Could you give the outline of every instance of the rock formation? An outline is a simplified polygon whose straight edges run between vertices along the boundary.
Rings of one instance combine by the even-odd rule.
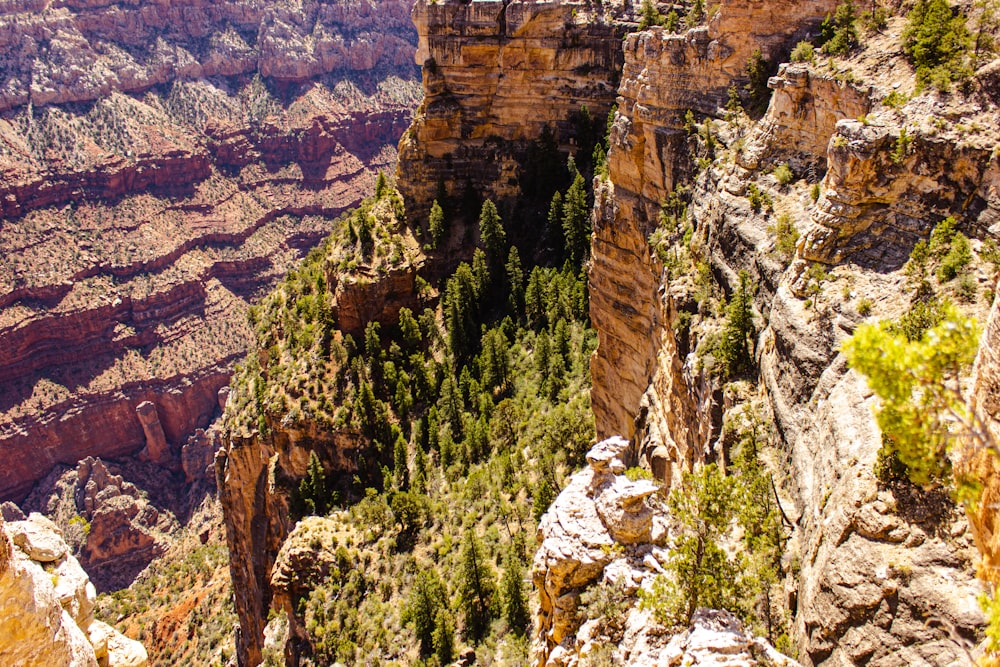
[[[964,517],[947,497],[877,480],[872,468],[883,442],[870,412],[874,401],[862,378],[848,369],[838,346],[866,316],[896,317],[906,310],[904,263],[915,243],[950,213],[972,237],[995,235],[999,168],[988,144],[998,131],[994,106],[974,96],[937,101],[924,94],[898,109],[882,102],[896,84],[915,89],[912,70],[898,49],[901,19],[852,57],[850,80],[842,63],[783,65],[767,83],[773,92],[761,119],[726,106],[749,83],[745,68],[759,48],[760,58],[776,65],[836,7],[832,0],[772,3],[724,0],[704,25],[677,33],[658,26],[618,39],[633,10],[615,4],[419,1],[414,9],[426,99],[400,144],[399,185],[411,214],[420,219],[442,186],[453,201],[463,189],[508,202],[524,190],[517,178],[531,144],[550,126],[563,150],[572,147],[567,119],[586,104],[599,118],[617,90],[606,176],[595,183],[593,254],[589,268],[591,317],[601,343],[592,361],[592,403],[601,441],[543,518],[533,573],[540,600],[538,664],[571,665],[587,654],[591,627],[579,626],[580,594],[589,587],[615,583],[633,593],[663,567],[665,535],[646,499],[656,487],[620,477],[626,465],[648,465],[667,488],[706,458],[727,465],[725,419],[732,409],[718,368],[712,373],[708,340],[718,336],[724,297],[737,291],[742,271],[754,285],[754,369],[745,379],[759,390],[774,453],[772,491],[785,516],[785,606],[801,664],[966,664],[984,619],[976,604],[975,551]],[[241,623],[238,647],[241,665],[260,662],[265,618],[276,580],[288,591],[289,577],[272,578],[275,560],[289,531],[287,482],[304,476],[308,447],[318,452],[326,470],[350,471],[360,441],[343,431],[296,429],[263,414],[263,426],[234,431],[216,459]],[[734,636],[730,617],[705,613],[693,630],[659,644],[641,632],[649,619],[629,616],[630,640],[616,649],[618,657],[693,659],[707,625]],[[693,266],[679,276],[649,239],[676,188],[683,185],[689,233],[683,243]],[[786,260],[777,253],[774,225],[785,216],[803,235]],[[975,395],[990,405],[992,346],[985,346]],[[960,143],[954,124],[932,125],[935,112],[986,128]],[[974,515],[979,544],[991,544],[992,516]],[[970,273],[977,290],[988,274],[979,262]],[[787,165],[795,182],[783,183],[770,170]],[[351,327],[359,331],[367,313],[347,311]],[[746,638],[727,644],[735,655],[749,648]],[[693,297],[696,279],[714,296]],[[885,79],[886,67],[899,71],[896,83]]]
[[[22,504],[25,510],[44,513],[57,523],[99,591],[113,591],[128,586],[152,560],[168,551],[180,527],[185,524],[207,493],[214,488],[214,466],[212,460],[219,441],[217,428],[193,436],[185,446],[184,473],[147,462],[112,462],[89,456],[70,469],[60,467],[44,478]]]
[[[701,609],[694,615],[689,631],[673,634],[658,624],[649,611],[641,608],[636,597],[638,590],[649,589],[669,557],[668,516],[660,504],[658,511],[645,500],[658,491],[658,485],[648,480],[630,481],[623,475],[629,442],[617,437],[600,442],[587,454],[588,468],[573,475],[541,520],[538,529],[539,548],[534,559],[532,578],[541,599],[534,648],[539,667],[567,667],[580,664],[586,657],[610,648],[616,664],[640,665],[683,664],[755,665],[760,664],[795,666],[799,663],[779,653],[764,640],[746,636],[738,619],[730,613]],[[581,592],[598,584],[612,588],[623,601],[622,619],[588,618],[581,607]],[[620,622],[618,641],[609,645],[599,637],[599,627]],[[756,655],[766,656],[759,664]]]
[[[154,403],[172,461],[193,430],[206,427],[217,409],[216,396],[244,351],[251,332],[243,320],[248,302],[263,293],[328,230],[328,218],[356,204],[371,184],[375,170],[392,165],[396,144],[416,103],[415,40],[407,3],[348,0],[280,8],[239,1],[216,3],[187,0],[169,5],[153,2],[64,3],[56,7],[14,1],[0,11],[0,106],[6,113],[0,124],[0,310],[0,447],[6,464],[0,474],[0,497],[19,499],[57,464],[73,465],[87,455],[110,457],[139,453],[148,440],[135,410],[143,402]]]
[[[410,217],[425,218],[441,182],[448,196],[458,200],[468,186],[478,194],[509,202],[523,191],[523,168],[529,143],[538,139],[547,125],[563,148],[571,142],[573,118],[586,106],[593,119],[603,120],[614,102],[615,90],[622,64],[621,40],[625,27],[617,19],[626,13],[620,3],[490,1],[469,3],[417,1],[412,13],[419,37],[416,63],[422,66],[425,97],[410,128],[401,141],[398,180]]]
[[[33,514],[23,521],[0,522],[0,597],[3,607],[0,617],[0,657],[6,665],[47,664],[77,667],[146,667],[147,659],[146,651],[140,643],[126,638],[108,625],[93,619],[95,589],[53,524],[41,515]]]
[[[155,404],[149,401],[145,401],[136,406],[136,413],[143,430],[147,446],[140,453],[140,459],[163,464],[169,455],[168,445],[157,412]]]

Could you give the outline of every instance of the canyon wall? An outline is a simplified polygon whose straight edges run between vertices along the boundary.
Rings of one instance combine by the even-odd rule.
[[[521,194],[524,162],[529,147],[548,127],[563,151],[572,149],[573,119],[585,106],[593,118],[602,121],[613,104],[622,65],[621,41],[628,12],[621,3],[491,1],[466,3],[417,1],[412,13],[419,37],[416,61],[423,69],[424,100],[399,146],[398,182],[411,218],[424,219],[442,184],[448,197],[459,199],[469,187],[479,196],[509,201]]]
[[[0,12],[0,109],[0,405],[0,450],[8,463],[0,474],[0,498],[20,498],[57,463],[71,464],[88,455],[111,457],[137,453],[147,444],[135,407],[146,400],[154,405],[175,465],[187,436],[218,413],[217,394],[251,340],[245,310],[329,231],[330,219],[358,203],[371,186],[376,169],[388,169],[420,93],[412,60],[417,40],[409,19],[409,3],[353,0],[279,7],[249,2],[6,3]]]

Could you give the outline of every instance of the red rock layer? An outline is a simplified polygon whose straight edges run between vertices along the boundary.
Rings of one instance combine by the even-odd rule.
[[[342,0],[331,4],[307,3],[295,9],[245,2],[110,3],[68,1],[43,8],[8,2],[0,13],[0,115],[0,457],[0,498],[19,498],[57,463],[73,464],[85,456],[113,457],[139,452],[146,442],[134,408],[143,400],[153,402],[175,458],[188,434],[207,423],[218,409],[216,395],[243,354],[251,333],[243,318],[249,300],[267,291],[286,270],[326,234],[331,217],[356,204],[370,190],[376,170],[390,168],[419,91],[412,62],[416,42],[405,1]]]

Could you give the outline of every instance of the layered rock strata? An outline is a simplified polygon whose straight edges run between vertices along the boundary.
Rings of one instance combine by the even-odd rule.
[[[474,2],[419,0],[413,7],[413,20],[419,36],[416,63],[422,66],[425,96],[411,127],[401,140],[398,179],[410,216],[425,217],[442,183],[448,196],[458,200],[469,186],[478,195],[508,202],[522,193],[521,173],[530,143],[538,139],[547,125],[564,151],[572,146],[573,119],[585,106],[594,119],[603,119],[611,108],[622,65],[621,40],[625,27],[617,21],[628,16],[622,3],[532,2],[517,0]]]
[[[71,667],[145,667],[148,661],[146,651],[140,643],[127,638],[106,624],[94,619],[95,589],[53,524],[39,514],[32,514],[25,520],[6,523],[0,519],[0,597],[3,607],[0,614],[0,656],[5,664],[18,665],[56,664]]]
[[[705,26],[675,34],[659,27],[627,36],[624,46],[625,62],[617,101],[618,111],[611,129],[608,161],[614,195],[595,208],[591,289],[591,316],[599,335],[599,350],[593,361],[594,386],[592,394],[598,437],[622,434],[632,438],[642,398],[655,375],[662,389],[658,396],[672,395],[676,398],[662,402],[666,410],[680,411],[678,417],[664,417],[683,459],[698,451],[698,434],[684,427],[702,399],[688,394],[683,382],[679,382],[675,340],[669,330],[670,308],[658,295],[662,269],[650,253],[646,238],[656,227],[661,203],[691,170],[684,116],[689,110],[698,116],[718,116],[727,102],[730,86],[743,87],[747,61],[757,48],[765,60],[776,60],[821,20],[837,4],[829,1],[769,3],[723,2]],[[839,116],[822,112],[816,123]],[[775,126],[781,127],[780,117],[772,116]]]
[[[0,181],[0,448],[7,463],[0,473],[0,498],[19,498],[57,463],[71,465],[88,455],[112,457],[138,453],[149,441],[135,410],[143,402],[153,403],[166,442],[156,436],[153,460],[179,465],[180,449],[190,433],[207,425],[216,410],[216,394],[245,350],[250,333],[243,319],[247,307],[328,231],[329,218],[356,204],[371,185],[375,170],[392,165],[395,144],[408,122],[418,92],[412,60],[416,42],[406,3],[351,0],[279,8],[246,2],[205,3],[194,1],[177,3],[64,3],[54,7],[10,2],[0,12],[1,72]]]
[[[759,22],[761,8],[724,2],[708,26],[676,36],[656,28],[630,37],[609,155],[610,182],[595,208],[594,258],[591,271],[591,309],[601,342],[593,363],[593,402],[599,434],[629,434],[667,481],[713,449],[714,427],[721,426],[720,396],[709,386],[695,354],[683,359],[675,332],[684,278],[672,277],[646,243],[663,203],[678,183],[689,187],[690,217],[713,275],[727,292],[736,289],[738,272],[745,269],[758,288],[756,306],[766,327],[757,342],[760,377],[788,463],[790,513],[795,524],[789,554],[802,564],[792,581],[790,602],[801,659],[807,665],[877,662],[964,664],[982,618],[975,606],[974,553],[963,518],[945,498],[933,501],[880,485],[871,471],[882,439],[871,417],[869,392],[860,378],[848,372],[837,348],[861,318],[847,302],[869,297],[879,317],[897,316],[906,306],[900,267],[917,239],[924,238],[941,218],[951,213],[972,234],[988,233],[997,211],[994,156],[979,145],[996,126],[982,101],[958,101],[944,113],[952,119],[961,115],[984,129],[963,143],[949,129],[932,131],[925,106],[869,114],[890,85],[878,77],[886,62],[855,64],[855,83],[837,82],[836,72],[802,65],[784,66],[769,84],[775,91],[763,120],[748,126],[748,119],[725,123],[725,90],[742,84],[736,63],[744,62],[756,44],[768,58],[779,54],[827,7],[799,2],[786,16]],[[696,165],[688,152],[702,140],[690,139],[681,119],[688,108],[713,120],[699,128],[730,149],[724,158]],[[771,227],[782,212],[805,234],[789,271],[774,256]],[[797,190],[784,190],[762,170],[783,163],[791,164],[802,181]],[[774,213],[748,202],[749,183],[773,195]],[[842,286],[817,289],[813,262],[822,262]],[[729,16],[745,17],[747,39],[723,28]],[[816,206],[808,198],[811,186],[824,176]],[[888,36],[872,48],[899,48]],[[893,157],[904,125],[904,148]]]

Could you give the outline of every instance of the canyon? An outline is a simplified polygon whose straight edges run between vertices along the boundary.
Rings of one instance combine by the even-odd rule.
[[[616,103],[610,126],[607,175],[595,180],[592,258],[589,266],[590,316],[598,335],[591,396],[598,437],[625,436],[621,467],[643,462],[668,488],[706,458],[725,464],[729,446],[724,426],[751,402],[764,414],[773,453],[772,484],[786,523],[783,610],[791,620],[790,641],[803,664],[966,664],[984,618],[976,607],[975,540],[991,540],[991,517],[975,516],[975,528],[949,499],[883,484],[872,471],[882,440],[871,413],[873,396],[839,351],[840,343],[867,317],[900,318],[908,308],[903,267],[915,244],[949,214],[978,243],[997,233],[996,95],[987,65],[961,96],[922,92],[898,44],[904,18],[891,16],[886,30],[867,35],[865,47],[843,57],[780,65],[800,40],[816,33],[836,2],[760,2],[729,0],[712,9],[705,25],[675,32],[656,26],[620,37],[639,21],[634,8],[615,3],[417,2],[414,11],[426,96],[400,146],[398,183],[410,216],[419,223],[436,197],[456,198],[462,186],[510,211],[528,186],[520,180],[530,148],[548,126],[562,150],[572,150],[571,117],[585,104],[598,119]],[[272,565],[291,523],[270,503],[288,495],[265,478],[266,462],[280,450],[283,474],[302,477],[308,441],[243,436],[231,442],[220,469],[233,553],[256,569],[241,609],[241,661],[259,662]],[[538,665],[574,665],[584,658],[575,610],[584,591],[603,575],[615,545],[602,536],[574,565],[573,528],[543,519],[538,541],[556,540],[534,564],[542,605],[533,638]],[[755,287],[754,398],[739,397],[702,363],[725,299],[738,291],[741,271]],[[690,241],[679,247],[680,231],[662,256],[650,239],[677,188],[686,196]],[[755,94],[747,63],[755,60],[775,66],[765,88],[770,102],[751,117],[738,108]],[[685,250],[703,265],[715,302],[697,298],[691,275],[668,265]],[[788,260],[780,258],[771,229],[781,217],[802,233]],[[992,289],[995,277],[983,261],[971,269],[975,294]],[[984,319],[992,301],[988,291],[966,309]],[[780,164],[792,171],[786,183],[774,176]],[[270,525],[266,539],[252,533],[263,521]],[[897,90],[904,91],[902,105],[885,101]],[[342,471],[325,452],[327,470]]]
[[[267,292],[286,271],[329,232],[329,220],[358,203],[379,170],[392,170],[398,138],[407,126],[419,92],[412,63],[415,40],[407,3],[357,1],[286,8],[250,2],[193,2],[6,3],[0,15],[0,42],[3,46],[0,104],[0,211],[0,448],[7,463],[0,475],[0,498],[19,500],[56,465],[71,465],[88,456],[112,458],[139,454],[150,441],[136,408],[144,403],[163,431],[157,462],[179,470],[183,443],[220,413],[218,394],[246,349],[251,335],[244,316],[250,302]]]
[[[215,629],[235,622],[237,664],[306,663],[334,635],[352,650],[339,597],[358,594],[385,608],[411,606],[409,587],[425,569],[442,568],[452,590],[461,527],[481,534],[505,575],[519,549],[534,584],[531,627],[507,657],[494,643],[489,661],[555,667],[715,660],[782,665],[967,665],[983,652],[982,582],[997,583],[996,452],[962,439],[951,451],[954,466],[983,485],[981,504],[963,508],[947,492],[884,476],[885,438],[872,415],[879,402],[840,347],[866,321],[909,321],[924,289],[986,325],[976,364],[962,387],[981,417],[985,441],[996,443],[1000,321],[994,241],[1000,232],[1000,176],[997,61],[984,54],[949,93],[920,83],[900,44],[907,20],[898,6],[845,53],[791,57],[804,40],[817,42],[837,0],[726,0],[681,19],[667,3],[498,0],[345,1],[287,4],[172,2],[8,2],[0,17],[0,334],[0,497],[49,515],[64,531],[5,503],[0,524],[0,584],[50,599],[61,591],[33,561],[62,562],[76,588],[46,608],[42,624],[60,628],[51,659],[135,646],[92,622],[93,593],[128,586],[177,602],[161,619],[105,598],[130,636],[146,631],[153,661],[223,659],[217,638],[181,638],[193,619],[218,612]],[[585,295],[597,348],[590,358],[588,395],[552,392],[587,408],[594,438],[583,447],[560,412],[541,430],[497,386],[475,407],[438,422],[436,398],[398,389],[418,375],[406,337],[426,342],[425,383],[462,403],[484,385],[455,359],[455,292],[447,278],[466,259],[471,277],[498,262],[473,249],[485,237],[479,204],[489,198],[530,267],[569,229],[538,195],[571,155],[593,183]],[[728,612],[698,610],[688,628],[666,628],[649,605],[680,534],[666,498],[708,462],[726,471],[747,436],[758,446],[781,532],[780,562],[766,600],[769,642]],[[971,240],[961,282],[928,275],[914,288],[912,257],[948,217]],[[727,370],[720,347],[731,308],[749,288],[750,362],[741,372]],[[427,657],[406,610],[380,629],[398,662]],[[471,434],[503,441],[507,457],[477,469]],[[516,446],[519,430],[567,451],[545,459]],[[538,355],[544,326],[513,343],[521,360]],[[439,243],[429,228],[433,201],[453,218]],[[199,562],[175,592],[172,564],[197,551]],[[404,393],[429,414],[409,424],[393,400]],[[26,547],[31,522],[44,527],[53,555]],[[446,497],[495,505],[456,519]],[[608,590],[619,590],[605,619],[593,613]],[[584,334],[566,334],[560,340],[590,351]],[[412,553],[414,534],[439,531]],[[320,477],[330,498],[310,497]],[[474,645],[455,664],[476,662]]]

